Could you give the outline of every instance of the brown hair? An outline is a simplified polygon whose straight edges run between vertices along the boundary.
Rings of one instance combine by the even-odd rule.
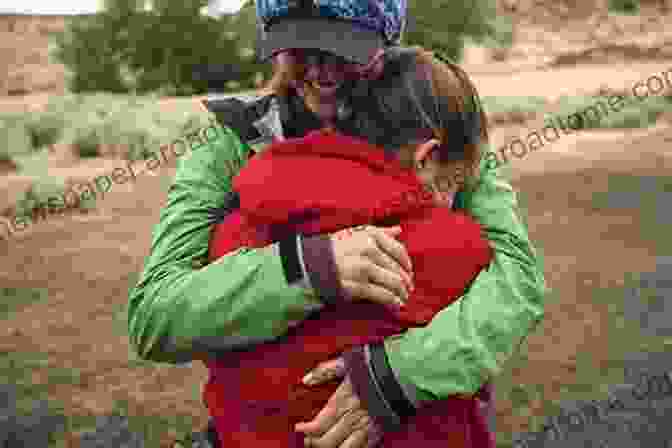
[[[458,114],[479,122],[479,128],[478,143],[466,143],[464,150],[464,160],[459,162],[464,164],[464,181],[472,180],[478,176],[480,159],[481,161],[483,143],[487,143],[489,138],[487,117],[482,109],[477,91],[473,83],[465,71],[456,64],[442,58],[437,57],[434,52],[428,51],[419,46],[415,46],[411,49],[416,52],[416,62],[418,66],[429,71],[433,94],[436,98],[441,98],[443,104],[447,106],[441,113]],[[444,126],[443,128],[432,129],[435,137],[442,142],[448,142],[448,135],[452,130]],[[440,153],[440,160],[445,161],[449,160],[448,154]],[[441,146],[439,150],[451,149],[446,146]]]

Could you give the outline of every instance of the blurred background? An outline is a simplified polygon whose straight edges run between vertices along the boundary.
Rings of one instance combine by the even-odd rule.
[[[16,387],[15,415],[35,415],[34,402],[46,399],[46,412],[65,417],[65,424],[49,446],[77,446],[83,434],[96,430],[96,418],[115,412],[130,416],[131,430],[142,434],[147,446],[174,447],[203,428],[207,416],[199,394],[207,372],[199,362],[176,366],[139,361],[128,345],[125,323],[128,288],[137,280],[174,173],[176,159],[162,163],[160,169],[142,169],[159,147],[207,124],[209,116],[199,102],[208,95],[250,94],[268,79],[269,67],[254,60],[254,1],[158,0],[150,2],[131,0],[84,1],[1,0],[0,9],[0,94],[0,320],[0,383]],[[578,130],[519,159],[512,157],[504,170],[520,193],[519,205],[542,256],[550,289],[546,318],[497,380],[497,424],[499,445],[510,446],[513,433],[539,430],[566,400],[600,399],[609,386],[621,381],[627,354],[670,351],[672,325],[664,313],[672,272],[669,230],[672,187],[672,0],[409,0],[410,17],[404,43],[432,48],[459,60],[477,84],[490,120],[493,151],[546,125],[548,120],[580,112],[615,93],[626,97],[626,107],[595,120],[583,120]],[[76,183],[86,182],[134,162],[138,179],[81,201],[65,213],[44,217],[38,205]],[[14,431],[28,436],[41,419],[25,420]],[[18,215],[31,224],[13,233],[6,223]],[[633,99],[632,86],[641,81],[647,87],[645,100]]]

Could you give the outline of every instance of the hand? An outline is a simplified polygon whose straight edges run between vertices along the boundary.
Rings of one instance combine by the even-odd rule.
[[[403,302],[408,299],[409,291],[413,291],[412,272],[412,266],[410,258],[404,246],[394,238],[401,233],[401,228],[397,226],[388,228],[369,226],[361,226],[336,233],[331,236],[335,261],[338,271],[340,283],[347,300],[362,301],[366,300],[394,307],[403,306]]]
[[[295,430],[306,435],[304,442],[306,447],[323,448],[372,448],[379,443],[382,437],[382,432],[379,427],[370,417],[353,390],[351,382],[345,374],[345,366],[342,358],[321,363],[304,378],[305,384],[316,385],[337,378],[346,377],[324,407],[312,421],[295,424]],[[313,381],[306,380],[312,374]]]

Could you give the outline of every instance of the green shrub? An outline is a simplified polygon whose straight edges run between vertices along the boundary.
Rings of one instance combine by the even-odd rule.
[[[654,124],[660,114],[666,110],[672,109],[662,98],[650,98],[641,103],[637,102],[627,106],[622,110],[618,112],[612,112],[596,127],[607,128],[628,129],[633,128],[645,128]]]
[[[514,38],[514,29],[512,21],[510,17],[501,15],[496,17],[489,22],[490,26],[487,36],[482,42],[488,47],[495,48],[508,48],[512,46]]]
[[[100,150],[99,146],[102,142],[102,129],[105,121],[96,114],[92,114],[89,110],[84,109],[78,112],[69,114],[67,118],[70,126],[64,130],[62,137],[59,142],[65,144],[72,145],[80,157],[85,158],[95,157],[100,155]]]
[[[30,154],[33,150],[31,143],[31,139],[28,130],[25,115],[19,114],[7,114],[0,116],[0,158],[7,160],[11,160],[16,156],[26,154]]]
[[[44,111],[39,113],[5,116],[0,119],[0,136],[8,145],[0,150],[0,155],[5,154],[8,159],[21,155],[33,154],[46,146],[56,143],[73,145],[81,157],[99,157],[101,144],[128,146],[127,157],[131,159],[146,159],[162,145],[168,144],[180,137],[209,125],[208,114],[185,105],[183,109],[162,107],[156,96],[134,96],[97,93],[93,94],[72,94],[55,97],[49,101]],[[39,158],[22,158],[20,164],[35,166]]]
[[[7,319],[13,313],[31,305],[32,303],[46,299],[48,295],[46,290],[42,289],[20,288],[14,288],[2,287],[0,290],[0,319]]]
[[[115,39],[113,39],[114,32],[105,24],[100,15],[69,21],[67,31],[55,37],[57,48],[53,53],[55,58],[66,66],[71,73],[69,81],[69,88],[74,92],[97,91],[126,92],[130,89],[125,83],[118,63],[120,50]]]
[[[609,0],[609,4],[608,6],[609,10],[617,13],[636,14],[640,11],[640,0]]]
[[[542,97],[521,97],[495,96],[481,97],[483,107],[487,115],[511,112],[536,113],[541,113],[547,105],[547,100]]]
[[[58,141],[65,125],[65,120],[62,114],[46,113],[32,115],[27,124],[27,129],[32,148],[37,149],[52,145]]]
[[[98,157],[100,154],[100,149],[101,139],[99,134],[96,129],[88,128],[78,128],[75,137],[71,143],[75,146],[77,152],[80,157],[85,158]]]
[[[24,217],[31,222],[36,222],[47,219],[48,214],[58,212],[55,208],[50,211],[49,206],[62,208],[64,204],[61,201],[67,189],[66,183],[64,179],[52,178],[47,176],[43,176],[26,191],[19,196],[15,204],[16,210],[15,209],[16,216],[20,216]],[[95,209],[96,203],[95,198],[88,195],[82,198],[81,192],[77,191],[79,197],[73,208],[85,211]]]
[[[133,0],[110,0],[105,2],[105,10],[86,20],[76,20],[58,39],[58,49],[54,55],[72,72],[71,89],[76,92],[98,91],[147,93],[160,90],[178,95],[190,95],[204,93],[208,88],[208,81],[197,76],[192,69],[197,65],[221,65],[224,60],[228,66],[236,68],[229,74],[250,87],[254,73],[260,71],[259,66],[252,59],[241,56],[240,49],[247,43],[236,37],[231,37],[231,27],[237,25],[231,16],[225,15],[217,19],[201,14],[200,10],[208,4],[208,0],[184,0],[179,2],[161,1],[154,2],[151,12],[144,9],[144,2]]]
[[[15,213],[17,217],[23,217],[30,222],[34,222],[40,219],[46,219],[45,203],[47,206],[50,197],[56,197],[62,195],[65,191],[65,183],[46,178],[34,183],[28,190],[21,194],[15,204]]]
[[[564,97],[559,100],[560,111],[555,114],[564,120],[573,113],[577,113],[583,117],[581,129],[618,129],[645,128],[655,123],[657,119],[663,112],[672,111],[672,104],[663,97],[649,97],[642,101],[637,100],[632,97],[626,97],[625,105],[622,109],[615,111],[608,107],[608,99],[604,97]],[[601,112],[598,120],[594,112],[587,112],[589,107]]]
[[[495,2],[491,0],[475,0],[468,2],[458,2],[447,0],[428,1],[424,0],[410,0],[408,4],[408,17],[409,22],[404,37],[404,44],[409,45],[420,45],[431,50],[438,51],[455,60],[461,60],[465,39],[469,38],[477,42],[481,42],[489,38],[494,38],[506,40],[504,19],[497,22]]]

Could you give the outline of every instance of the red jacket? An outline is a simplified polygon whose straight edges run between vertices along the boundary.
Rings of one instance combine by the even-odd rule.
[[[301,383],[302,376],[320,362],[330,359],[355,346],[379,341],[412,327],[426,325],[435,314],[458,298],[479,272],[490,262],[492,255],[489,245],[481,236],[479,225],[464,213],[434,206],[431,195],[426,193],[413,172],[386,158],[384,151],[360,140],[339,135],[314,132],[307,137],[274,144],[250,160],[234,179],[234,189],[240,196],[240,209],[215,226],[210,245],[210,259],[214,260],[239,247],[261,247],[295,233],[307,235],[330,232],[361,224],[398,223],[403,228],[399,239],[405,246],[413,262],[415,290],[402,311],[391,311],[377,304],[363,303],[330,305],[292,329],[279,339],[209,361],[210,378],[203,395],[216,424],[223,448],[303,448],[302,436],[292,430],[295,423],[312,420],[338,386],[337,382],[308,388]],[[410,447],[412,443],[424,447],[489,447],[490,437],[475,399],[449,398],[421,408],[401,431],[386,434],[380,446],[384,448]]]

